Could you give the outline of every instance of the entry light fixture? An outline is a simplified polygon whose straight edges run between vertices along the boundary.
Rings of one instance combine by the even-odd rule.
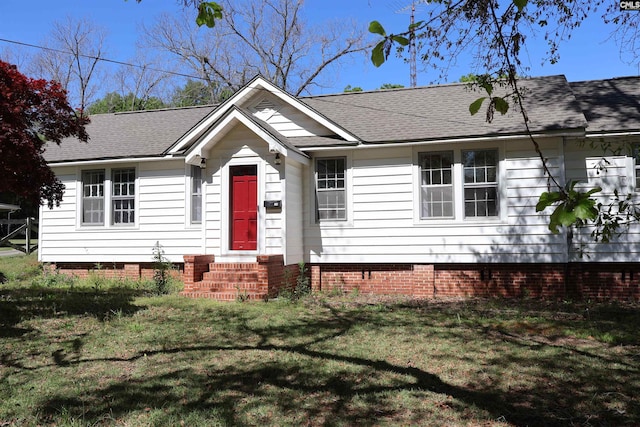
[[[200,164],[200,168],[203,169],[207,168],[206,167],[206,158],[201,158]]]
[[[276,153],[275,158],[275,165],[280,165],[282,162],[280,155],[280,153]]]

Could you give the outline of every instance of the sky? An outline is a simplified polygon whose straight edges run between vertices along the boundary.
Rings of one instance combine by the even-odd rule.
[[[182,9],[175,0],[143,0],[140,4],[132,0],[0,0],[0,38],[37,45],[44,40],[54,21],[61,21],[68,17],[87,17],[108,30],[108,56],[112,59],[127,62],[133,55],[134,46],[139,34],[138,28],[144,23],[150,25],[155,17],[162,12],[177,13]],[[587,19],[575,32],[571,40],[562,44],[559,63],[540,65],[540,59],[546,49],[541,40],[528,39],[527,44],[530,76],[563,74],[571,81],[591,80],[627,76],[640,75],[640,64],[626,65],[620,58],[619,48],[613,40],[608,40],[611,29],[600,22],[599,13]],[[336,18],[354,18],[365,33],[370,21],[379,20],[389,32],[398,32],[407,27],[411,15],[402,11],[412,0],[306,0],[305,7],[309,20],[320,23]],[[330,86],[316,90],[313,94],[342,92],[347,85],[358,86],[366,90],[373,90],[386,83],[410,85],[409,66],[400,59],[393,57],[379,68],[374,67],[368,58],[363,55],[354,58],[336,75],[332,77]],[[459,77],[473,71],[468,58],[463,55],[449,72],[448,80],[438,80],[438,72],[418,70],[417,85],[458,81]],[[12,44],[0,41],[0,53],[7,47],[16,48]],[[416,19],[420,19],[420,7]]]

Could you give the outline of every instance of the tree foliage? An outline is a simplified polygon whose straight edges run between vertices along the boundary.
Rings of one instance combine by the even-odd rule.
[[[90,114],[97,114],[112,113],[128,111],[135,111],[156,109],[165,108],[165,103],[158,97],[138,98],[132,93],[123,96],[116,92],[110,92],[100,99],[90,105],[86,111]]]
[[[0,60],[0,193],[10,193],[16,195],[21,202],[36,206],[46,201],[49,207],[60,204],[64,187],[48,166],[43,157],[46,142],[59,144],[64,137],[75,136],[81,141],[88,142],[88,136],[85,129],[88,119],[76,113],[69,104],[64,90],[58,82],[41,79],[32,79],[19,72],[16,67]]]
[[[233,91],[228,88],[223,87],[219,84],[215,82],[208,84],[202,81],[194,80],[189,79],[183,87],[179,87],[175,89],[172,95],[171,102],[172,106],[181,107],[207,105],[212,105],[224,101],[232,95]]]
[[[385,83],[381,85],[379,89],[382,90],[395,89],[404,88],[404,85],[400,84]]]
[[[351,85],[347,85],[344,89],[345,94],[346,93],[351,92],[361,92],[363,91],[362,87],[358,86],[352,87]]]

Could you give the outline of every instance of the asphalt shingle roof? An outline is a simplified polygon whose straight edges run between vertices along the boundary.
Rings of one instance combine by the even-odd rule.
[[[97,159],[160,156],[185,133],[215,108],[211,106],[108,114],[102,114],[91,116],[91,122],[87,127],[90,139],[86,144],[70,138],[63,140],[61,145],[48,144],[45,154],[45,159],[50,162]]]
[[[576,82],[570,84],[588,121],[587,132],[604,132],[637,130],[640,126],[640,77],[628,77],[603,80]]]
[[[415,88],[339,94],[299,98],[302,102],[356,137],[363,143],[390,143],[404,141],[422,141],[525,134],[522,117],[513,103],[507,115],[503,116],[496,112],[492,124],[485,121],[485,104],[478,114],[471,116],[468,109],[472,101],[487,94],[472,90],[465,84],[450,84]],[[525,104],[532,132],[540,132],[586,128],[588,132],[640,129],[640,77],[569,83],[563,75],[520,80],[520,84],[525,90]],[[57,162],[114,158],[161,156],[188,131],[208,115],[215,107],[209,106],[99,115],[93,116],[87,129],[90,139],[88,145],[68,138],[59,147],[54,144],[47,147],[45,158],[50,162]],[[333,135],[285,138],[287,143],[298,148],[309,148],[320,146],[353,145]],[[276,137],[277,132],[268,125],[255,121]]]
[[[449,84],[407,89],[386,90],[302,98],[304,102],[328,118],[338,123],[365,142],[387,142],[444,139],[505,134],[525,133],[522,117],[513,104],[505,116],[495,113],[493,123],[487,123],[485,119],[486,103],[477,115],[471,117],[468,105],[486,93],[471,90],[467,84]],[[580,128],[587,124],[564,76],[553,76],[520,81],[525,91],[525,107],[531,122],[530,126],[533,131],[543,131]]]

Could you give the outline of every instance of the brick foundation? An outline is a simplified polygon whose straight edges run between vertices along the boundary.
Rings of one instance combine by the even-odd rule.
[[[57,271],[58,273],[81,278],[87,278],[89,275],[94,274],[107,278],[124,279],[136,280],[141,279],[153,279],[154,271],[154,263],[110,263],[106,264],[92,263],[54,263],[52,264],[47,264],[45,268],[50,271]],[[180,263],[173,264],[174,270],[170,273],[174,276],[182,280],[184,271],[184,265]]]
[[[528,297],[554,299],[560,298],[604,300],[640,300],[640,264],[571,263],[567,264],[386,264],[379,265],[367,264],[318,264],[310,266],[313,291],[338,289],[344,292],[354,291],[385,295],[406,295],[418,298],[443,297]]]
[[[338,289],[343,292],[357,292],[387,295],[405,295],[417,298],[450,297],[528,297],[554,299],[560,298],[602,300],[640,300],[640,263],[572,263],[568,264],[323,264],[307,265],[307,273],[310,277],[312,291],[329,291]],[[84,263],[59,263],[46,266],[65,274],[86,278],[89,274],[99,274],[109,278],[125,278],[134,280],[153,277],[153,263],[116,263],[100,265]],[[272,298],[284,287],[290,287],[296,284],[299,273],[298,265],[284,265],[282,255],[260,255],[256,260],[257,284]],[[175,264],[176,273],[185,283],[185,292],[197,291],[195,284],[203,280],[203,275],[214,261],[214,255],[185,255],[185,264]]]

